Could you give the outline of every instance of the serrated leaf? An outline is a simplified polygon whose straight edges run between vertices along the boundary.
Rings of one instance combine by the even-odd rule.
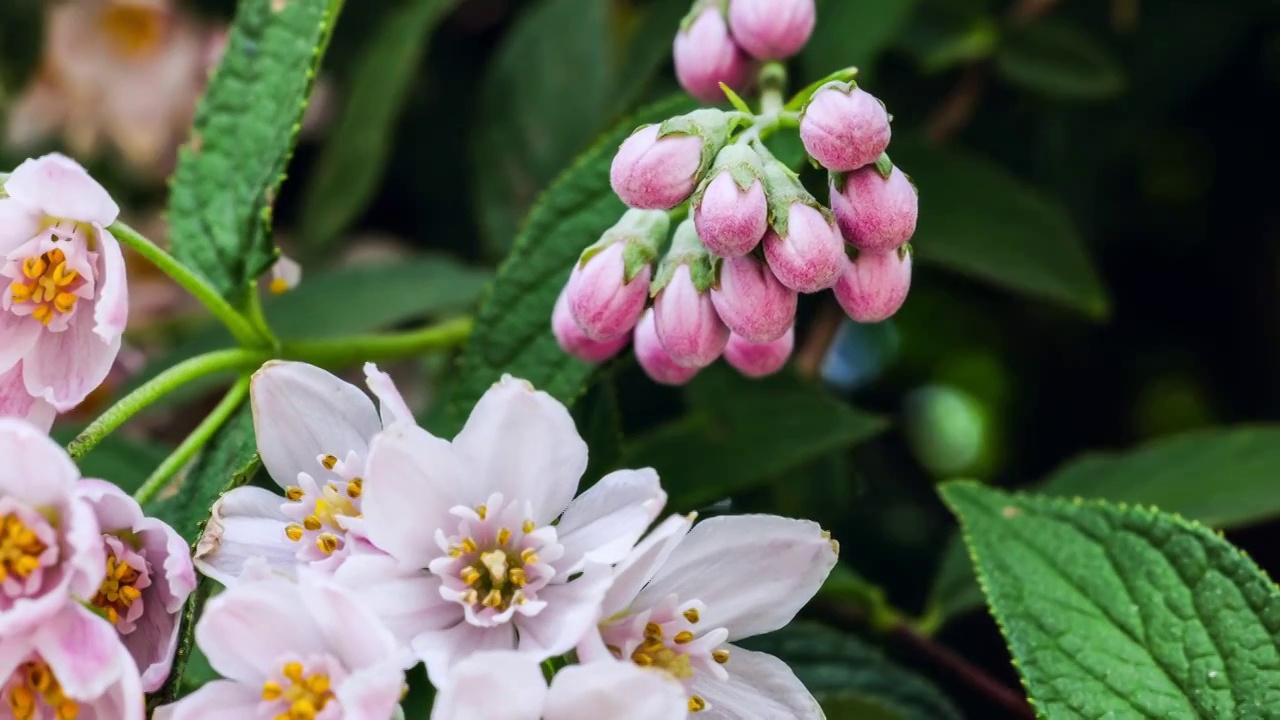
[[[976,155],[961,150],[938,148],[907,140],[893,144],[892,161],[909,175],[920,191],[921,209],[918,230],[912,242],[918,260],[943,266],[1015,291],[1048,300],[1100,319],[1108,314],[1108,298],[1077,229],[1061,206],[996,165]]]
[[[637,125],[656,122],[691,110],[694,102],[680,95],[646,108],[605,135],[548,189],[530,213],[508,259],[501,265],[489,292],[477,312],[476,327],[460,361],[458,375],[451,389],[451,400],[436,429],[448,436],[460,429],[473,406],[487,388],[507,373],[526,379],[536,387],[569,404],[583,391],[593,367],[562,352],[551,332],[550,321],[553,306],[577,256],[620,218],[626,208],[610,189],[609,170],[615,151]]]
[[[1157,440],[1127,453],[1089,453],[1062,466],[1033,489],[1042,494],[1070,498],[1079,497],[1155,507],[1221,529],[1242,527],[1280,516],[1280,494],[1275,491],[1276,478],[1280,476],[1280,426],[1262,425],[1193,431]],[[944,618],[981,608],[983,598],[974,578],[971,563],[960,541],[952,542],[945,553],[932,593]]]
[[[940,493],[958,516],[993,614],[1001,627],[1037,711],[1047,718],[1270,718],[1280,703],[1280,589],[1243,553],[1203,526],[1153,510],[999,492],[970,482],[945,484]]]
[[[177,259],[206,278],[223,295],[234,300],[250,282],[268,269],[277,254],[269,234],[272,206],[291,154],[312,84],[343,0],[242,0],[231,30],[228,48],[198,108],[191,140],[180,152],[168,206],[173,252]]]
[[[669,507],[679,511],[694,510],[725,497],[757,487],[809,461],[874,436],[886,427],[880,418],[858,411],[788,372],[760,380],[750,380],[726,367],[714,366],[701,372],[687,388],[689,416],[633,440],[625,448],[621,467],[655,467],[669,496]]]
[[[830,720],[869,720],[883,718],[898,720],[959,720],[961,714],[940,691],[922,678],[892,663],[877,649],[854,637],[815,623],[794,622],[783,630],[739,642],[746,648],[773,654],[787,663],[824,708]]]
[[[397,122],[406,99],[419,76],[417,72],[426,54],[434,30],[457,4],[459,0],[411,0],[391,11],[366,43],[366,50],[346,83],[350,95],[345,99],[342,113],[318,161],[306,189],[299,236],[312,256],[330,247],[350,228],[374,197],[391,153]]]
[[[1000,76],[1011,83],[1053,99],[1066,100],[1101,100],[1115,97],[1125,89],[1125,74],[1119,60],[1104,46],[1083,30],[1065,22],[1044,20],[1023,28],[1007,36],[995,56],[995,66]]]
[[[874,65],[879,56],[902,30],[917,6],[919,0],[862,0],[856,3],[845,0],[820,0],[817,7],[819,21],[813,35],[800,56],[805,81],[817,79],[841,68],[855,65],[863,78],[874,74]]]

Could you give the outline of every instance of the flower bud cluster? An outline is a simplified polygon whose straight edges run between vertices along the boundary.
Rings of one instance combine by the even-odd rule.
[[[682,23],[673,45],[673,54],[677,78],[684,89],[699,100],[714,103],[724,99],[721,83],[740,92],[750,82],[756,61],[773,61],[784,60],[800,51],[809,40],[816,23],[815,0],[697,0]]]

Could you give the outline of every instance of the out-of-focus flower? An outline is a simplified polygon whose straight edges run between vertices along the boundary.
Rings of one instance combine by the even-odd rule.
[[[789,328],[782,336],[774,340],[761,343],[751,342],[736,334],[731,336],[724,353],[725,360],[733,367],[746,376],[754,378],[764,377],[776,373],[784,367],[794,350],[794,328]]]
[[[278,295],[283,294],[293,289],[302,281],[303,268],[298,262],[287,256],[281,255],[271,269],[268,286],[270,293]]]
[[[105,575],[105,557],[100,532],[91,507],[75,493],[80,473],[65,451],[37,428],[13,418],[0,418],[0,507],[0,637],[5,641],[50,626],[50,618],[62,611],[74,597],[92,598],[99,588]],[[111,642],[117,643],[113,632]]]
[[[72,160],[60,155],[50,155],[22,163],[3,185],[9,197],[0,200],[0,292],[0,373],[21,364],[26,391],[64,412],[76,406],[105,379],[117,355],[128,316],[128,290],[121,248],[106,227],[115,221],[119,209],[106,191]]]
[[[676,74],[681,85],[691,96],[708,103],[718,103],[726,99],[720,83],[734,90],[742,90],[749,81],[752,68],[752,62],[730,36],[726,19],[721,8],[713,1],[697,3],[677,34],[673,46],[673,56]]]
[[[338,580],[380,605],[379,614],[424,662],[434,684],[447,687],[456,664],[480,650],[518,650],[540,660],[569,651],[592,626],[611,576],[609,565],[624,558],[664,505],[666,497],[653,470],[625,470],[608,474],[583,495],[573,498],[587,463],[587,449],[565,407],[524,381],[506,376],[481,398],[463,429],[452,442],[435,437],[410,422],[395,423],[376,436],[371,444],[363,509],[365,529],[374,546],[392,556],[354,555],[337,572]]]
[[[658,336],[654,316],[654,312],[651,308],[643,316],[634,333],[634,344],[637,361],[648,376],[655,382],[666,385],[677,386],[686,384],[699,372],[699,368],[682,366],[676,362],[662,344]]]
[[[114,485],[103,481],[87,479],[77,483],[76,493],[92,507],[100,528],[106,556],[106,575],[96,594],[86,599],[112,623],[137,665],[144,691],[153,692],[161,686],[169,673],[177,646],[179,614],[197,584],[187,544],[171,527],[158,519],[145,517],[137,502]]]
[[[808,41],[816,25],[816,13],[815,0],[729,0],[729,23],[734,38],[750,55],[762,60],[783,60],[799,52]]]
[[[568,666],[558,671],[548,688],[538,663],[527,654],[511,651],[491,651],[474,654],[460,663],[449,683],[439,690],[430,720],[475,720],[479,718],[506,718],[512,720],[682,720],[688,716],[684,688],[668,676],[642,669],[631,663],[607,662]]]
[[[855,259],[849,260],[834,289],[836,299],[849,317],[857,322],[874,323],[883,321],[894,315],[902,306],[909,292],[912,267],[912,257],[909,246],[878,252],[861,251]]]
[[[832,83],[815,92],[801,116],[800,135],[807,152],[824,167],[833,171],[850,172],[874,163],[887,148],[891,137],[890,118],[883,104],[875,97],[851,83]]]
[[[602,602],[600,632],[590,634],[577,649],[582,662],[629,660],[647,669],[664,671],[685,684],[689,708],[701,717],[731,720],[742,718],[822,718],[821,708],[784,662],[766,654],[732,646],[732,641],[776,630],[786,625],[819,588],[837,561],[838,547],[815,523],[765,515],[716,517],[692,527],[689,518],[672,517],[653,530],[615,570],[614,583]]]
[[[213,681],[176,703],[157,710],[156,720],[198,720],[263,718],[369,720],[387,720],[395,712],[404,687],[404,670],[412,661],[376,617],[329,577],[313,569],[300,569],[296,581],[275,574],[262,563],[250,563],[242,582],[210,600],[196,628],[196,640],[213,668],[226,679]]]
[[[343,561],[362,537],[356,526],[362,511],[370,440],[386,422],[412,420],[412,414],[386,375],[371,365],[366,366],[367,382],[382,404],[382,421],[370,398],[361,390],[323,370],[303,363],[271,362],[254,375],[251,386],[251,402],[258,445],[265,468],[284,491],[284,497],[258,487],[242,487],[229,492],[217,502],[196,551],[195,564],[201,572],[225,584],[233,584],[248,560],[258,556],[276,568],[290,572],[300,565],[316,564],[331,570]]]

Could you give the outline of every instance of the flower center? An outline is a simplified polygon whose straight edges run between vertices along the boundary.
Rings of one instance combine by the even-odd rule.
[[[116,53],[129,58],[137,58],[149,54],[158,47],[163,35],[164,16],[159,10],[142,5],[125,2],[117,2],[102,12],[101,19],[101,28]]]
[[[307,674],[301,662],[289,662],[284,664],[281,671],[282,679],[288,681],[287,686],[279,682],[270,680],[264,683],[262,693],[262,700],[287,704],[287,710],[275,716],[274,720],[314,720],[317,716],[335,696],[331,688],[331,681],[328,674],[319,672]]]
[[[104,611],[109,621],[114,625],[118,624],[123,616],[128,618],[130,607],[143,596],[138,586],[146,577],[127,562],[117,559],[116,554],[108,554],[106,565],[106,576],[91,603]]]
[[[299,479],[304,486],[289,486],[285,492],[286,498],[297,505],[286,506],[285,513],[299,520],[286,526],[286,535],[291,541],[298,542],[309,536],[313,536],[316,549],[324,556],[331,555],[343,546],[346,530],[339,518],[346,517],[358,518],[362,516],[359,504],[363,489],[363,480],[359,475],[363,465],[353,452],[344,462],[331,453],[319,456],[319,462],[324,469],[337,476],[337,480],[318,486],[309,475],[300,472]]]
[[[666,673],[688,684],[698,672],[708,673],[720,680],[727,679],[728,673],[722,666],[729,662],[730,650],[720,647],[728,637],[728,630],[700,628],[702,604],[696,601],[677,607],[677,598],[671,596],[650,610],[625,618],[620,622],[602,627],[601,631],[609,650],[619,659],[629,658],[637,665]],[[691,693],[687,708],[691,712],[704,711],[710,707],[703,697]]]
[[[16,515],[11,514],[0,518],[0,584],[12,576],[20,580],[24,580],[41,567],[41,557],[48,548],[35,532],[22,522]]]
[[[79,713],[79,704],[65,696],[53,672],[42,660],[32,660],[22,664],[13,674],[9,682],[7,704],[15,720],[33,720],[48,717],[39,711],[44,707],[51,709],[56,720],[75,720]]]
[[[21,275],[9,286],[14,306],[29,304],[30,315],[47,327],[57,315],[67,315],[73,311],[79,298],[73,291],[78,287],[79,273],[69,268],[63,250],[53,249],[38,256],[25,259],[21,264]]]

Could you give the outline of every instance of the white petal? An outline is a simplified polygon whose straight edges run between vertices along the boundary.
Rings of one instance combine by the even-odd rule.
[[[490,650],[514,650],[516,646],[515,628],[509,623],[489,628],[474,626],[463,621],[450,628],[422,634],[415,639],[412,645],[413,652],[424,662],[431,684],[438,688],[447,687],[452,681],[452,674],[458,664],[474,654]]]
[[[342,708],[342,720],[387,720],[396,712],[404,687],[404,672],[395,661],[391,660],[358,671],[347,677],[336,690],[336,696]]]
[[[775,630],[785,626],[818,590],[837,561],[836,545],[816,523],[767,515],[745,515],[713,518],[696,525],[638,597],[635,605],[645,607],[670,594],[677,594],[682,601],[698,599],[707,605],[701,621],[707,628],[726,627],[731,641]]]
[[[662,567],[677,546],[681,543],[692,526],[691,516],[672,515],[646,536],[614,570],[614,581],[602,601],[602,613],[605,618],[629,608],[644,587]]]
[[[349,671],[375,667],[397,654],[398,644],[390,631],[380,622],[371,609],[329,575],[313,569],[302,568],[299,572],[299,584],[306,609],[316,621],[324,636],[324,643]]]
[[[298,544],[288,539],[285,529],[290,520],[280,511],[285,499],[259,487],[240,487],[227,493],[215,503],[203,534],[198,543],[194,560],[196,568],[205,575],[227,586],[235,583],[244,570],[245,563],[252,558],[261,558],[274,568],[291,574],[299,563],[296,554]]]
[[[123,652],[115,629],[107,622],[83,607],[68,602],[58,614],[35,628],[34,643],[38,652],[48,663],[69,695],[79,698],[95,698],[101,695],[126,671],[133,672],[136,681],[137,670],[127,652]]]
[[[577,572],[585,560],[613,565],[624,559],[660,512],[666,501],[666,495],[661,488],[656,472],[651,469],[617,471],[606,476],[569,505],[557,526],[559,539],[566,552],[560,563],[569,565],[565,572]]]
[[[441,552],[435,540],[435,530],[446,525],[456,526],[457,521],[447,514],[449,509],[466,501],[468,484],[473,479],[449,443],[414,425],[395,424],[376,436],[369,453],[362,506],[368,537],[378,547],[406,565],[424,569]]]
[[[303,607],[298,585],[283,578],[269,577],[240,584],[209,600],[203,615],[197,625],[195,635],[211,666],[223,676],[248,685],[260,685],[268,675],[276,670],[282,657],[289,654],[304,656],[325,651],[322,631]]]
[[[0,417],[0,456],[4,461],[0,463],[0,496],[12,496],[30,505],[39,506],[62,504],[72,491],[74,483],[80,478],[79,471],[66,452],[43,432],[24,421]]]
[[[11,252],[34,237],[41,229],[41,217],[39,213],[25,206],[18,201],[10,198],[0,198],[0,263]]]
[[[52,217],[109,226],[118,218],[119,208],[102,186],[96,181],[75,161],[63,155],[55,153],[38,158],[27,160],[15,169],[4,185],[8,194],[28,208],[35,208]]]
[[[449,683],[440,688],[429,720],[540,720],[547,690],[538,660],[526,654],[513,651],[491,651],[472,655],[458,664]],[[609,716],[599,716],[602,720]]]
[[[692,692],[701,696],[710,706],[706,711],[698,713],[699,719],[738,720],[749,717],[758,720],[821,720],[824,715],[818,703],[784,662],[768,654],[731,646],[729,662],[724,666],[730,676],[724,682],[703,674],[695,675]]]
[[[10,312],[0,312],[0,336],[5,340],[0,345],[0,369],[9,370],[17,366],[32,350],[41,336],[43,328],[38,321],[34,321],[29,317],[23,317]],[[24,384],[19,386],[24,394],[30,395]],[[1,263],[4,257],[0,256]]]
[[[299,471],[315,475],[321,469],[317,458],[328,453],[344,459],[352,450],[362,457],[366,455],[370,438],[382,428],[372,401],[358,388],[317,367],[298,362],[270,362],[254,375],[251,386],[251,397],[255,429],[262,460],[274,480],[282,487],[294,486]]]
[[[549,522],[562,512],[576,493],[578,483],[587,465],[587,446],[578,434],[568,409],[545,393],[537,391],[526,381],[504,376],[502,380],[489,389],[474,408],[464,428],[453,442],[458,452],[469,460],[478,473],[476,481],[489,492],[501,492],[506,498],[532,502],[533,519],[541,523]]]
[[[385,427],[396,422],[416,424],[416,420],[403,397],[388,374],[379,370],[374,363],[367,363],[364,367],[367,385],[378,399],[381,407],[382,422]]]
[[[103,273],[94,306],[95,333],[105,342],[111,343],[123,333],[127,325],[129,310],[129,300],[126,267],[120,245],[111,233],[101,226],[94,225],[97,234]]]
[[[154,714],[153,720],[242,720],[253,717],[258,705],[261,704],[261,688],[244,685],[226,680],[213,680],[176,703],[157,708]]]
[[[542,659],[562,654],[576,646],[599,620],[601,601],[612,581],[612,570],[604,565],[588,564],[581,575],[571,582],[546,586],[538,592],[538,600],[547,602],[546,607],[535,616],[523,617],[519,620],[520,650],[536,654]]]
[[[31,396],[27,391],[23,379],[23,372],[20,364],[16,364],[8,371],[0,371],[0,417],[11,417],[24,420],[38,429],[47,433],[52,426],[56,416],[56,410],[47,402],[42,399]]]
[[[683,720],[688,716],[686,691],[682,685],[665,673],[645,670],[629,662],[609,661],[565,667],[555,675],[546,703],[543,720],[598,720],[605,717],[611,720]]]
[[[422,570],[404,568],[392,557],[374,555],[351,555],[334,571],[334,580],[352,592],[360,603],[372,611],[402,645],[408,646],[414,637],[426,632],[443,630],[457,624],[463,617],[461,606],[440,596],[439,589],[442,580]]]

